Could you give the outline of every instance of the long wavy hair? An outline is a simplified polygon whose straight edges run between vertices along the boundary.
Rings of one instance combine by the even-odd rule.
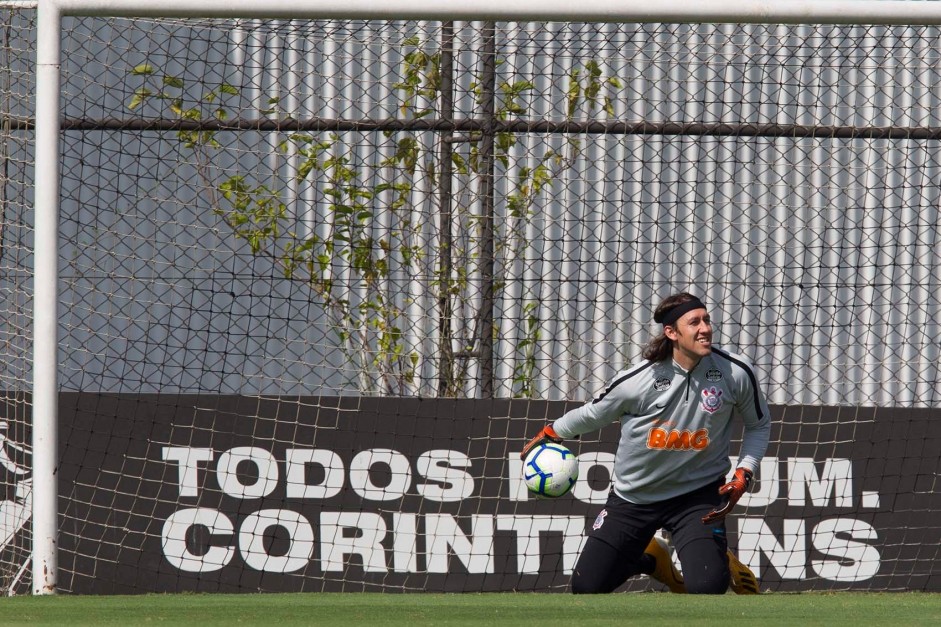
[[[651,339],[646,345],[642,354],[645,359],[652,362],[657,362],[665,360],[672,356],[673,348],[673,341],[665,335],[662,329],[659,334]],[[689,293],[683,292],[666,297],[658,306],[654,312],[654,321],[661,324],[667,312],[677,306],[697,298]]]

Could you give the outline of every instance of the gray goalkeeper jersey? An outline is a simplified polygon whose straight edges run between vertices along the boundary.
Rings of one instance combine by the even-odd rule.
[[[618,373],[604,391],[592,401],[565,414],[553,423],[554,430],[561,438],[570,438],[599,429],[613,422],[621,421],[621,435],[615,459],[613,485],[615,492],[627,501],[640,504],[657,502],[689,492],[725,476],[730,469],[730,444],[735,418],[740,419],[745,427],[738,465],[756,472],[768,445],[771,424],[768,406],[759,388],[753,367],[743,357],[714,348],[688,373],[672,359],[659,362],[645,362]]]

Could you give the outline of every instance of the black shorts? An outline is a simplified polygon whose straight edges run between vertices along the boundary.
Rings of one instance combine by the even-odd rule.
[[[711,539],[721,542],[723,555],[727,547],[726,528],[723,520],[707,526],[702,523],[701,518],[722,503],[724,498],[717,491],[724,482],[724,478],[690,492],[664,501],[648,504],[635,504],[624,500],[612,491],[604,508],[596,518],[589,536],[597,538],[614,547],[627,559],[638,559],[653,536],[661,527],[671,534],[674,546],[679,553],[688,544],[698,539]]]

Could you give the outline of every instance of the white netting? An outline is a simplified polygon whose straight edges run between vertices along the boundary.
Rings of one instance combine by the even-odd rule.
[[[62,65],[62,321],[64,590],[311,589],[563,589],[585,525],[597,510],[615,437],[585,438],[580,453],[598,472],[568,504],[537,505],[514,494],[514,453],[531,427],[558,416],[563,402],[590,399],[619,368],[639,359],[657,301],[672,291],[691,290],[709,303],[719,343],[752,359],[778,419],[765,485],[736,530],[743,553],[774,588],[930,588],[938,550],[936,456],[924,454],[939,438],[928,417],[941,403],[939,211],[941,35],[936,27],[688,25],[65,19]],[[14,391],[30,378],[25,354],[6,362]],[[26,312],[29,290],[12,299]]]

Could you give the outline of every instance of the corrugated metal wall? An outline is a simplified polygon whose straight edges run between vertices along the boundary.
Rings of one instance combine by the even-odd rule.
[[[535,167],[548,148],[564,152],[567,138],[557,134],[521,133],[496,181],[498,229],[525,233],[498,261],[507,282],[497,302],[496,396],[515,394],[528,314],[538,321],[531,397],[589,399],[618,369],[635,360],[652,331],[651,310],[664,295],[681,289],[698,293],[711,304],[719,342],[756,363],[772,403],[934,406],[940,405],[941,274],[938,140],[670,135],[576,134],[579,146],[522,223],[507,215],[506,200],[520,166]],[[310,287],[283,279],[273,263],[250,255],[209,210],[193,164],[169,132],[66,132],[63,201],[66,310],[63,358],[66,389],[86,390],[298,394],[361,393],[361,375],[348,367]],[[613,110],[578,108],[574,120],[877,127],[941,127],[939,33],[936,28],[694,25],[499,24],[497,29],[498,83],[525,80],[533,84],[520,99],[529,120],[563,120],[571,72],[595,61],[602,70]],[[63,44],[66,118],[100,118],[156,115],[155,107],[129,113],[126,103],[137,86],[129,70],[144,61],[183,79],[188,94],[225,81],[239,87],[237,114],[252,115],[272,106],[290,118],[393,118],[399,115],[397,88],[409,36],[435,50],[441,25],[406,23],[202,23],[75,20]],[[247,132],[220,135],[225,148],[216,166],[282,182],[300,232],[330,234],[319,183],[291,181],[298,157],[278,153],[284,134]],[[437,342],[436,302],[429,284],[440,235],[431,183],[413,190],[413,206],[427,256],[424,274],[402,265],[386,279],[412,322],[404,331],[409,350],[432,354]],[[481,24],[459,24],[455,36],[456,119],[480,116],[474,89],[481,63]],[[375,169],[391,148],[373,133],[339,133],[355,162]],[[436,360],[423,358],[409,394],[435,395]],[[432,151],[438,136],[427,132],[420,140]],[[378,219],[376,233],[392,227]]]

